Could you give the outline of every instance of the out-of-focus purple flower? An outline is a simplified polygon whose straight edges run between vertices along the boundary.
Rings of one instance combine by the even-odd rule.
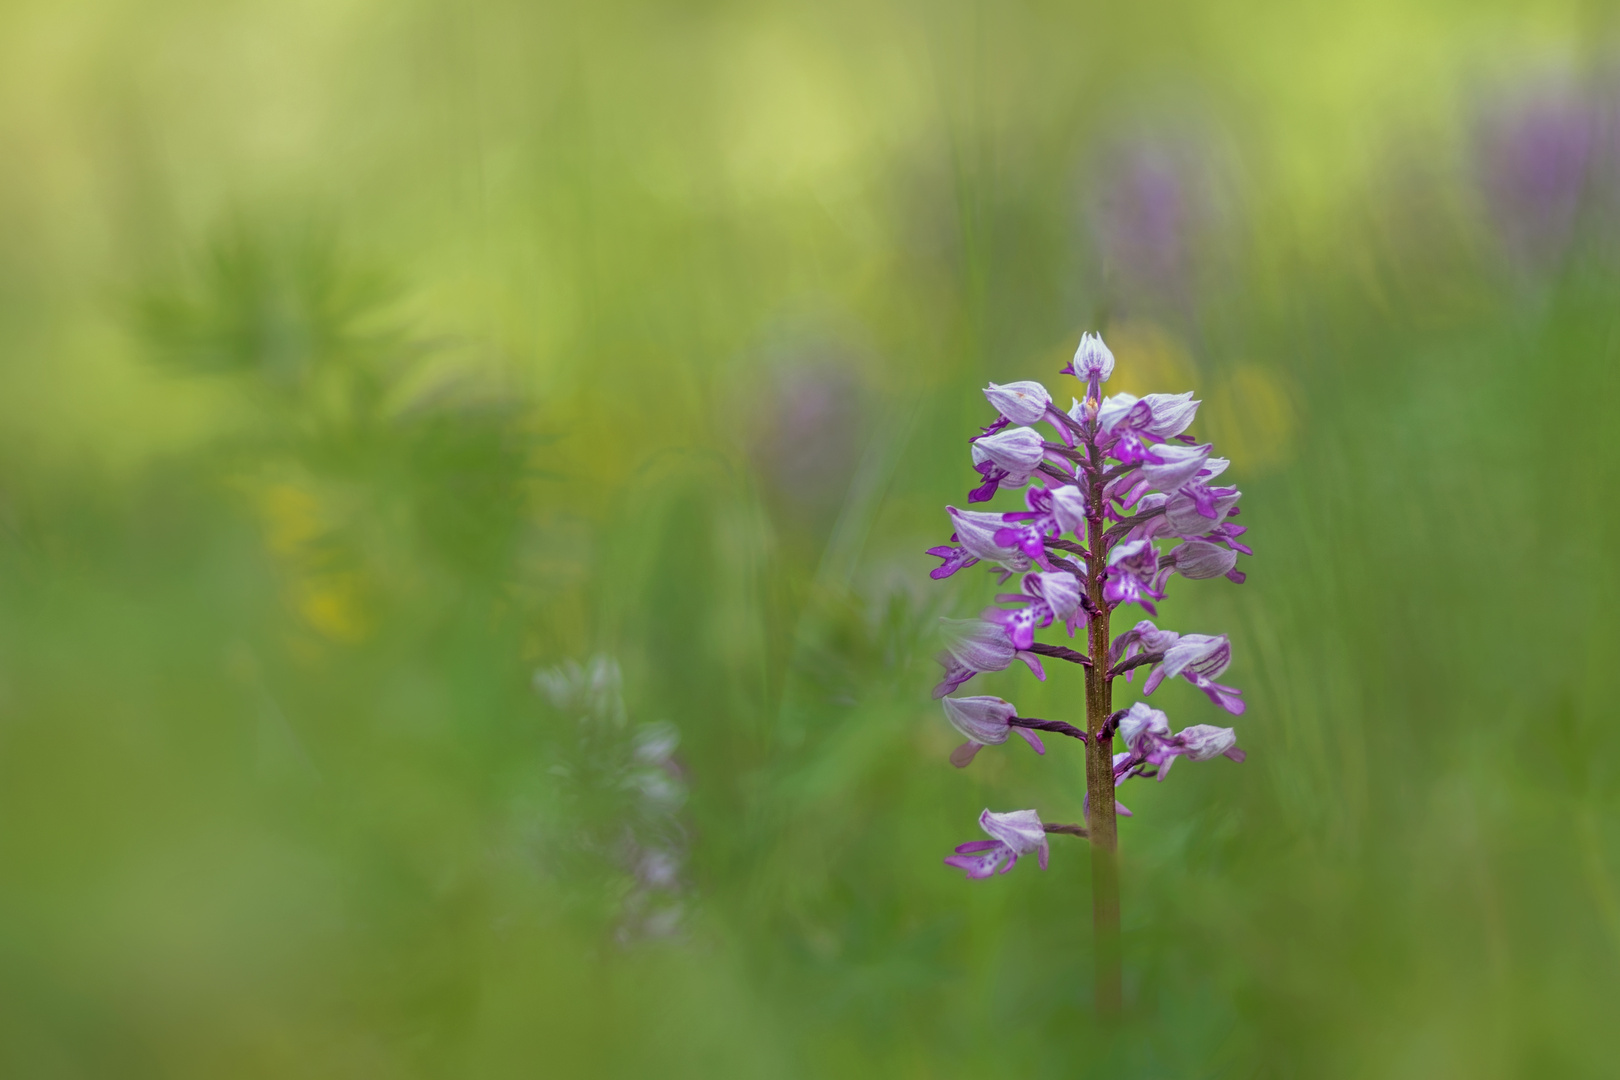
[[[1143,539],[1118,544],[1109,555],[1104,597],[1112,605],[1134,602],[1139,604],[1151,614],[1157,614],[1152,601],[1164,598],[1163,584],[1169,573],[1169,568],[1161,570],[1158,551],[1151,541]]]
[[[1088,332],[1083,334],[1072,361],[1060,373],[1071,374],[1087,385],[1087,399],[1095,405],[1101,401],[1100,385],[1111,377],[1115,361],[1112,353],[1104,343],[1100,335]]]
[[[1582,198],[1598,126],[1594,108],[1577,93],[1554,91],[1541,94],[1499,110],[1485,119],[1479,134],[1478,157],[1482,187],[1493,224],[1509,254],[1523,264],[1538,269],[1556,261],[1568,245]]]
[[[937,658],[945,669],[944,678],[933,690],[934,698],[942,698],[978,673],[1004,670],[1016,659],[1022,660],[1038,678],[1044,680],[1044,670],[1035,654],[1015,648],[1002,627],[981,619],[960,620],[941,618],[942,634],[945,640],[945,650]]]
[[[1165,713],[1137,701],[1120,721],[1118,732],[1127,747],[1127,752],[1114,756],[1114,770],[1116,786],[1149,766],[1156,768],[1158,781],[1165,779],[1176,757],[1184,757],[1192,761],[1202,761],[1225,755],[1240,763],[1246,758],[1244,752],[1236,748],[1234,729],[1202,725],[1191,726],[1173,736]]]
[[[959,543],[959,547],[943,545],[928,549],[927,553],[943,559],[944,563],[930,572],[931,578],[942,579],[981,560],[996,563],[1013,572],[1023,572],[1029,568],[1030,560],[1016,545],[997,542],[997,535],[1004,527],[1003,515],[994,513],[965,511],[947,505],[954,527],[953,539]]]
[[[1238,583],[1244,580],[1243,572],[1235,570],[1237,552],[1204,540],[1188,540],[1172,549],[1168,555],[1169,563],[1176,572],[1189,579],[1195,580],[1208,579],[1224,575]]]
[[[778,511],[797,527],[815,530],[828,523],[841,505],[863,449],[868,413],[861,382],[854,372],[858,357],[850,348],[835,341],[809,338],[781,342],[779,359],[771,368],[770,384],[750,410],[750,452],[767,480],[764,489]]]
[[[1194,297],[1197,242],[1219,220],[1212,182],[1216,163],[1205,140],[1194,133],[1162,130],[1113,139],[1097,160],[1097,167],[1086,179],[1088,213],[1095,244],[1111,289],[1113,307],[1124,314],[1190,315]]]
[[[966,767],[984,745],[998,745],[1006,742],[1011,731],[1016,730],[1040,755],[1045,753],[1044,744],[1034,732],[1025,727],[1013,727],[1010,722],[1017,715],[1015,706],[1001,698],[989,696],[971,696],[958,698],[948,697],[941,699],[948,720],[968,741],[952,752],[949,760],[958,767]]]
[[[944,859],[946,865],[963,870],[969,879],[982,880],[997,872],[1006,873],[1015,865],[1019,857],[1038,852],[1039,867],[1044,870],[1048,865],[1049,847],[1044,826],[1034,809],[994,814],[986,808],[979,819],[980,827],[992,838],[987,841],[976,841],[958,845],[955,854]]]
[[[983,618],[1004,628],[1008,638],[1017,649],[1028,649],[1033,645],[1034,629],[1050,626],[1055,619],[1063,621],[1071,637],[1084,622],[1084,614],[1081,607],[1081,584],[1072,573],[1059,571],[1027,575],[1023,580],[1021,593],[997,595],[998,602],[1022,604],[1017,608],[1009,610],[992,607],[983,612]]]

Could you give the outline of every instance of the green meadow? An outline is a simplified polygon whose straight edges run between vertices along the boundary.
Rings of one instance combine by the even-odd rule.
[[[22,1078],[1273,1078],[1277,1080],[1610,1077],[1620,1050],[1620,441],[1620,23],[1599,3],[857,3],[17,0],[0,7],[0,1074]],[[1232,637],[1243,764],[1217,759],[1121,790],[1126,1014],[1103,1024],[1091,1003],[1091,894],[1084,841],[1054,835],[1051,863],[972,883],[940,863],[987,807],[1079,821],[1085,768],[1076,745],[992,747],[961,771],[933,687],[940,617],[972,617],[1003,590],[982,567],[932,582],[928,555],[975,483],[966,439],[994,418],[983,385],[1037,378],[1055,390],[1082,330],[1101,330],[1119,361],[1108,390],[1198,392],[1198,423],[1244,492],[1248,582],[1177,581],[1159,625]],[[1053,661],[1040,684],[1019,666],[969,684],[1038,716],[1084,723],[1080,672]],[[1178,728],[1223,716],[1184,682],[1154,694]]]

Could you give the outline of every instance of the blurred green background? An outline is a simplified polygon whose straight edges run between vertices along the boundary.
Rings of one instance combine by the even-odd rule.
[[[0,1074],[19,1077],[1607,1077],[1620,1070],[1620,737],[1615,733],[1620,457],[1620,29],[1605,6],[1574,3],[604,3],[15,0],[0,7]],[[1077,820],[1084,765],[1070,746],[990,751],[959,773],[932,686],[937,616],[973,614],[996,590],[979,570],[931,583],[927,556],[972,482],[964,440],[989,417],[980,386],[1055,375],[1083,328],[1103,329],[1120,362],[1113,388],[1200,392],[1198,428],[1233,458],[1256,551],[1248,584],[1182,583],[1161,624],[1233,636],[1247,763],[1183,766],[1166,785],[1136,784],[1122,831],[1128,1016],[1104,1030],[1090,1013],[1089,871],[1082,844],[1058,836],[1050,867],[971,884],[939,864],[985,805]],[[1031,716],[1078,716],[1081,684],[1074,670],[979,678]],[[1155,695],[1179,726],[1218,718],[1188,686]]]

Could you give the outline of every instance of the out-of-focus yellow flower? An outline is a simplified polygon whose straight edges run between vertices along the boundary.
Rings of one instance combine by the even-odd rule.
[[[258,500],[265,527],[267,541],[273,553],[285,559],[295,558],[301,554],[307,545],[319,535],[322,529],[318,514],[319,506],[314,495],[289,483],[275,483],[264,490]]]
[[[372,628],[364,610],[362,581],[357,573],[323,568],[317,547],[329,531],[322,518],[320,502],[314,494],[293,484],[282,482],[269,485],[257,499],[268,545],[287,578],[287,592],[292,606],[314,630],[331,640],[348,643],[364,640]]]
[[[1202,434],[1215,440],[1217,453],[1232,460],[1235,469],[1252,476],[1286,463],[1293,457],[1298,421],[1296,399],[1283,374],[1253,364],[1238,366],[1218,382],[1208,396],[1197,421]]]
[[[312,627],[330,639],[350,643],[359,642],[369,636],[371,627],[362,605],[360,582],[356,574],[345,573],[308,576],[295,583],[296,605],[300,613]]]

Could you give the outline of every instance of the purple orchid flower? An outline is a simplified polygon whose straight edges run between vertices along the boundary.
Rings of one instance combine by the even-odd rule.
[[[1072,573],[1059,571],[1027,575],[1023,580],[1021,593],[997,595],[998,602],[1021,604],[1015,609],[988,608],[981,614],[983,619],[1002,627],[1014,647],[1024,651],[1032,646],[1035,629],[1048,627],[1056,620],[1062,620],[1071,637],[1079,626],[1084,624],[1084,614],[1081,604],[1081,583]]]
[[[1003,515],[985,512],[965,511],[947,505],[955,530],[951,538],[959,542],[959,547],[944,545],[928,549],[927,553],[943,559],[943,564],[930,572],[932,578],[943,579],[982,560],[998,564],[1010,572],[1023,572],[1029,568],[1030,560],[1016,545],[999,542],[997,538],[1004,526]]]
[[[1180,635],[1173,631],[1158,629],[1152,621],[1142,620],[1114,640],[1110,649],[1110,663],[1116,665],[1132,659],[1140,654],[1161,654],[1179,641]],[[1128,682],[1134,672],[1128,670],[1125,674]]]
[[[1147,767],[1154,767],[1158,781],[1165,780],[1176,757],[1184,757],[1191,761],[1206,761],[1224,755],[1239,763],[1246,759],[1246,754],[1237,748],[1234,729],[1195,724],[1172,736],[1166,713],[1137,701],[1119,722],[1119,733],[1127,748],[1127,752],[1114,756],[1114,770],[1116,786],[1132,776],[1143,776]]]
[[[1201,402],[1192,399],[1192,392],[1177,395],[1150,394],[1142,398],[1123,393],[1111,396],[1103,401],[1098,411],[1099,441],[1110,445],[1110,455],[1123,464],[1138,463],[1152,458],[1150,445],[1181,435],[1191,423]]]
[[[1235,715],[1241,715],[1245,707],[1239,690],[1217,684],[1213,681],[1230,665],[1231,649],[1227,635],[1178,634],[1172,631],[1158,629],[1151,621],[1143,620],[1114,640],[1110,650],[1111,661],[1117,665],[1138,656],[1158,658],[1146,661],[1155,664],[1143,686],[1143,694],[1150,695],[1165,680],[1179,675],[1194,685],[1225,710]]]
[[[1150,695],[1165,679],[1179,675],[1206,694],[1212,701],[1233,715],[1241,715],[1245,709],[1240,690],[1213,682],[1230,665],[1232,648],[1226,635],[1189,634],[1180,636],[1177,642],[1164,651],[1162,660],[1149,675],[1143,687],[1143,694]]]
[[[1165,598],[1163,584],[1170,574],[1171,567],[1161,569],[1157,550],[1150,540],[1143,539],[1119,544],[1108,556],[1104,597],[1111,604],[1137,603],[1151,614],[1157,613],[1152,601]]]
[[[1052,569],[1047,553],[1045,539],[1083,528],[1085,523],[1085,499],[1074,486],[1054,488],[1033,486],[1026,491],[1027,510],[1000,514],[1003,526],[995,531],[992,538],[995,544],[1020,550],[1027,558],[1048,570]]]
[[[1006,742],[1011,732],[1015,730],[1041,755],[1045,754],[1045,745],[1035,732],[1026,727],[1010,724],[1017,714],[1015,706],[1001,698],[988,696],[971,696],[959,698],[947,697],[941,699],[948,721],[968,740],[951,753],[950,758],[953,765],[965,768],[985,745],[999,745]]]
[[[1191,580],[1199,580],[1225,576],[1239,585],[1245,580],[1246,575],[1236,569],[1237,551],[1222,547],[1213,542],[1199,539],[1186,541],[1171,549],[1167,557],[1172,570]]]
[[[960,620],[941,618],[946,647],[937,659],[946,670],[943,679],[934,688],[933,697],[942,698],[979,673],[1004,670],[1016,659],[1021,660],[1043,681],[1046,673],[1035,653],[1016,648],[1000,626],[981,619]]]
[[[1006,873],[1015,865],[1019,857],[1036,852],[1041,870],[1048,866],[1049,846],[1044,825],[1034,809],[999,813],[994,813],[985,808],[979,820],[980,827],[992,838],[987,841],[975,841],[956,846],[955,854],[944,859],[946,865],[963,870],[970,880],[982,880],[998,872]]]

